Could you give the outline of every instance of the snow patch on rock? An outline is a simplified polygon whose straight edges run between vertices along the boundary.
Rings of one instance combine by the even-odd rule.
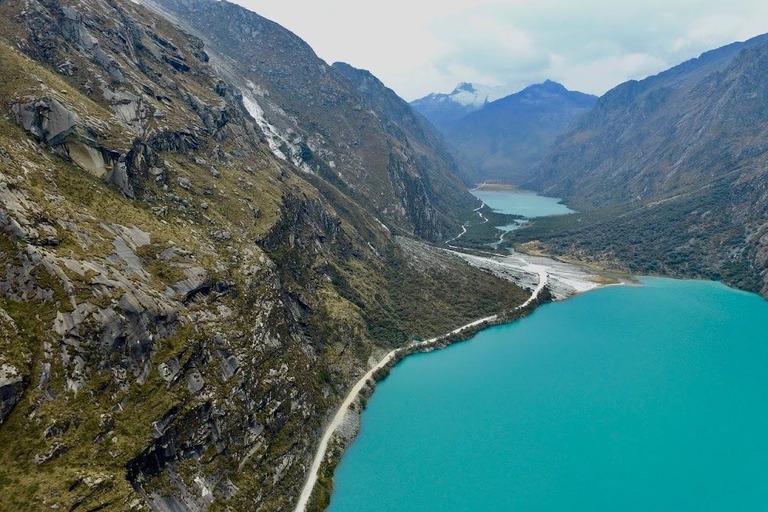
[[[251,91],[242,91],[242,101],[243,105],[254,120],[265,136],[270,149],[275,156],[282,160],[291,162],[297,167],[304,171],[310,173],[314,171],[301,159],[302,149],[297,142],[292,142],[290,137],[296,135],[294,131],[289,129],[286,137],[277,127],[268,121],[264,110],[255,98],[256,94],[264,99],[266,95],[263,91],[250,82],[248,82]]]
[[[510,86],[489,86],[477,84],[465,83],[460,83],[448,97],[453,101],[464,106],[470,106],[481,107],[487,102],[492,102],[517,92],[517,88]]]
[[[288,143],[279,133],[274,126],[267,121],[263,110],[257,102],[250,95],[243,93],[242,99],[243,105],[257,124],[264,134],[266,138],[271,151],[279,158],[283,160],[289,160],[280,148],[281,143]]]

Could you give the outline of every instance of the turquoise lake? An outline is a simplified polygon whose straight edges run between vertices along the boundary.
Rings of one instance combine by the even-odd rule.
[[[429,511],[760,510],[768,509],[768,301],[707,281],[682,281],[644,278],[640,287],[611,287],[583,294],[563,302],[546,305],[518,322],[484,330],[469,341],[439,351],[407,358],[378,386],[363,415],[361,432],[337,468],[331,512]]]
[[[574,212],[555,198],[540,196],[533,192],[520,190],[503,190],[475,189],[470,192],[490,207],[502,213],[520,215],[529,218],[572,213]]]

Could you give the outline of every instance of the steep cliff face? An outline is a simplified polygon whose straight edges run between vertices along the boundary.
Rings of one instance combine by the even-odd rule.
[[[337,186],[355,201],[369,205],[387,226],[434,240],[449,238],[459,227],[460,210],[475,202],[471,195],[461,190],[453,170],[454,164],[437,148],[426,145],[415,148],[388,129],[397,120],[389,119],[385,110],[372,110],[360,92],[336,70],[317,57],[307,44],[289,31],[235,4],[213,0],[153,0],[150,4],[203,38],[211,51],[216,53],[214,61],[241,89],[244,102],[261,124],[275,153],[307,171],[337,182]]]
[[[372,208],[338,180],[331,180],[275,147],[274,134],[240,91],[238,81],[210,64],[214,55],[201,40],[134,2],[33,0],[0,2],[0,263],[0,485],[2,510],[66,509],[71,510],[204,510],[209,508],[285,510],[297,496],[324,418],[377,353],[413,338],[441,332],[522,298],[521,290],[449,258],[428,270],[414,267]],[[414,189],[430,190],[402,159],[387,158],[387,172],[401,164]],[[435,212],[423,225],[448,229],[428,197],[419,196],[425,211]]]
[[[532,172],[525,185],[562,198],[575,209],[596,211],[583,216],[580,226],[572,225],[556,236],[558,249],[581,253],[603,260],[616,260],[637,270],[716,278],[768,296],[768,247],[768,197],[765,184],[768,177],[768,92],[764,78],[768,70],[768,36],[763,36],[715,50],[654,77],[622,84],[602,97],[591,112],[581,119]],[[646,233],[643,237],[632,236],[636,243],[627,243],[627,233]],[[520,236],[535,236],[533,231]],[[536,236],[549,237],[541,231]]]
[[[355,68],[345,63],[336,62],[332,67],[349,81],[362,97],[367,107],[379,116],[387,133],[403,145],[426,184],[425,195],[445,199],[464,208],[467,204],[459,176],[467,173],[468,164],[448,145],[434,127],[419,114],[405,101],[368,71]]]

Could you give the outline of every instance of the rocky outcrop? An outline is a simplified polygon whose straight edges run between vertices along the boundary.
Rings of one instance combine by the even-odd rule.
[[[94,136],[89,134],[80,118],[55,98],[45,97],[38,100],[32,99],[26,103],[13,104],[12,109],[22,127],[47,144],[54,147],[63,143],[68,136],[73,135],[78,139],[92,141]]]
[[[20,399],[24,389],[24,382],[19,370],[12,366],[7,364],[0,365],[0,425],[13,408]]]
[[[17,120],[25,130],[66,158],[97,177],[102,177],[118,186],[128,197],[134,197],[135,169],[125,163],[135,161],[135,154],[121,153],[108,149],[98,141],[99,136],[95,130],[87,125],[74,111],[57,98],[48,96],[37,98],[25,98],[11,106]]]

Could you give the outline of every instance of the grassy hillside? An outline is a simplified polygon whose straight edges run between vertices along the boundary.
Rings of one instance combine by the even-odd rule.
[[[133,2],[8,1],[0,3],[0,263],[0,447],[0,510],[130,510],[135,509],[286,510],[296,498],[325,419],[377,354],[417,336],[430,336],[523,301],[524,291],[414,241],[419,251],[406,251],[372,213],[328,180],[276,155],[267,135],[245,105],[236,84],[214,67],[203,41]],[[420,262],[420,253],[431,254],[429,266]]]

